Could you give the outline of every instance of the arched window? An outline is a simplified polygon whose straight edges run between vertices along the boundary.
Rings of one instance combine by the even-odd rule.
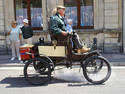
[[[93,0],[64,0],[64,5],[66,8],[66,13],[65,15],[66,19],[72,19],[73,21],[73,28],[78,29],[93,29],[94,27],[94,23],[93,8]]]
[[[38,29],[36,30],[41,29],[42,29],[43,24],[42,17],[42,4],[41,0],[15,0],[15,18],[17,22],[19,25],[23,24],[23,19],[25,19],[25,18],[29,20],[29,24],[34,28],[32,29]]]

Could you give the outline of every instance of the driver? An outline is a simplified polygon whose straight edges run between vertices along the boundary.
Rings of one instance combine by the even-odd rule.
[[[55,16],[51,16],[50,19],[50,30],[53,36],[57,41],[59,44],[59,41],[66,41],[69,33],[70,32],[66,30],[66,27],[64,22],[65,8],[64,6],[58,6],[57,8],[57,12],[53,15]],[[89,48],[84,48],[82,43],[80,41],[78,37],[76,36],[77,37],[73,37],[74,43],[76,46],[77,44],[77,48],[74,48],[79,50],[77,51],[83,52],[87,52],[91,49]]]

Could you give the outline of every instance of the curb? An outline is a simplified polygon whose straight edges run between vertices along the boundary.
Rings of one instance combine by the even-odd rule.
[[[12,63],[10,64],[0,64],[0,67],[24,67],[25,64],[23,63],[19,64],[18,62],[17,64],[15,63],[16,64]],[[111,64],[110,62],[111,66],[125,66],[125,62],[111,62]]]
[[[24,67],[25,64],[0,64],[0,67]]]

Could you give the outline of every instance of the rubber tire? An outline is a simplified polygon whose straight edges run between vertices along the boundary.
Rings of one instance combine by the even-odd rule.
[[[108,80],[111,75],[111,67],[109,61],[105,58],[101,56],[93,56],[89,58],[88,58],[84,64],[82,64],[83,72],[83,74],[87,81],[92,83],[95,84],[102,84],[106,81]],[[99,81],[94,81],[88,77],[86,69],[87,66],[90,61],[94,60],[95,59],[99,59],[104,60],[108,68],[108,72],[106,76],[106,77]],[[101,67],[102,67],[102,66],[101,65]]]
[[[48,63],[42,59],[40,58],[35,58],[30,60],[25,64],[24,69],[24,76],[26,81],[27,81],[32,85],[43,85],[50,81],[51,79],[51,69],[49,63]],[[27,69],[30,64],[36,60],[38,60],[44,62],[44,63],[48,69],[48,73],[47,78],[48,76],[48,81],[44,82],[38,83],[37,84],[32,82],[28,79]],[[34,68],[35,70],[35,67]]]

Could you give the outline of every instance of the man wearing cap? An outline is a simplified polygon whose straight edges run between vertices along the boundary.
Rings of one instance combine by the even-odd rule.
[[[60,45],[65,45],[63,43],[66,43],[63,41],[67,39],[68,32],[66,32],[66,29],[64,21],[65,7],[61,6],[58,6],[56,9],[56,14],[55,12],[53,17],[52,15],[50,18],[50,30],[52,34],[52,35],[54,38],[55,39],[56,39],[59,45],[62,44]],[[60,43],[61,41],[62,43]]]
[[[57,13],[53,16],[50,17],[50,30],[52,34],[52,35],[54,38],[55,39],[56,39],[58,44],[61,45],[59,44],[65,45],[65,41],[67,40],[68,32],[66,29],[66,27],[64,21],[65,9],[66,8],[62,6],[58,6],[57,9]],[[78,46],[77,47],[76,49],[83,49],[83,52],[86,52],[90,50],[91,49],[84,49],[83,46],[80,41],[77,37],[74,37],[74,42],[75,40],[74,44]]]
[[[33,32],[31,26],[29,26],[28,21],[29,20],[25,19],[23,21],[24,26],[21,28],[24,41],[25,44],[32,44],[32,40]]]

